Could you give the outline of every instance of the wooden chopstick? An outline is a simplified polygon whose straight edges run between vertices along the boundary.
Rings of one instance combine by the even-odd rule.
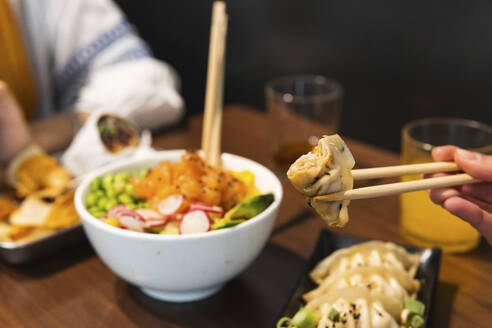
[[[476,183],[481,181],[467,174],[459,174],[433,178],[416,180],[411,181],[388,184],[366,187],[335,193],[314,197],[315,200],[320,201],[329,201],[348,200],[373,198],[397,194],[414,191],[429,189],[450,187],[465,184]]]
[[[430,163],[416,164],[406,165],[402,165],[383,167],[360,169],[352,170],[351,172],[354,180],[358,180],[382,178],[395,177],[406,175],[431,173],[459,171],[461,169],[453,162],[432,162]]]
[[[205,101],[205,110],[202,132],[202,149],[204,153],[206,162],[210,165],[216,166],[220,165],[221,141],[222,110],[223,100],[224,74],[225,48],[225,40],[227,32],[227,15],[225,11],[227,5],[222,1],[216,1],[213,5],[211,30],[210,37],[208,65],[207,82]]]

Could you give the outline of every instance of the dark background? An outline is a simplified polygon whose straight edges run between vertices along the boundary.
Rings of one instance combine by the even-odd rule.
[[[492,124],[492,2],[487,0],[473,1],[449,0],[445,1],[283,0],[227,0],[229,18],[226,73],[225,103],[239,102],[264,109],[263,85],[265,81],[276,76],[297,73],[311,73],[322,74],[340,81],[345,89],[341,129],[342,134],[397,151],[400,143],[400,129],[404,123],[417,118],[435,116],[463,117]],[[203,111],[212,1],[206,0],[187,1],[117,0],[119,4],[153,50],[155,56],[172,64],[181,75],[183,95],[187,104],[188,115]]]

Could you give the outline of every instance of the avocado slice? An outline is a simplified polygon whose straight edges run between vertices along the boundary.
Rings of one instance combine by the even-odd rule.
[[[217,230],[232,227],[237,225],[246,221],[245,219],[231,220],[224,219],[212,225],[212,230]]]
[[[237,205],[226,213],[225,219],[235,220],[242,219],[247,220],[254,217],[262,212],[274,201],[274,197],[273,193],[268,193],[266,194],[258,195],[250,197],[245,200]]]

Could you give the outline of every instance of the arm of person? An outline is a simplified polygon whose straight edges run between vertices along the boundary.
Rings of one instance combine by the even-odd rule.
[[[4,164],[8,162],[33,141],[32,139],[26,122],[22,114],[22,112],[15,98],[4,81],[0,80],[0,163]]]
[[[430,190],[429,194],[432,201],[441,206],[453,214],[468,222],[478,230],[487,240],[492,246],[492,156],[468,151],[452,146],[434,147],[432,154],[435,161],[454,161],[465,172],[485,182],[482,183],[470,184],[454,188],[449,188]]]
[[[43,119],[37,120],[29,124],[29,129],[33,140],[42,148],[49,153],[57,152],[67,148],[81,125],[86,119],[89,114],[85,111],[71,111],[69,112],[65,112]]]
[[[52,0],[53,10],[51,34],[55,69],[54,84],[59,96],[58,103],[61,108],[72,111],[86,111],[90,113],[96,111],[111,112],[132,120],[141,128],[157,129],[176,122],[182,117],[184,110],[183,100],[179,94],[179,81],[176,73],[169,65],[153,58],[147,45],[142,41],[116,5],[109,0],[75,0],[68,2],[64,0]]]
[[[61,150],[67,147],[73,137],[78,126],[86,119],[88,114],[82,111],[76,112],[59,114],[46,119],[36,121],[30,124],[25,121],[20,107],[13,94],[9,89],[7,84],[0,79],[0,162],[5,163],[10,160],[27,146],[32,143],[36,143],[48,152],[53,152]]]

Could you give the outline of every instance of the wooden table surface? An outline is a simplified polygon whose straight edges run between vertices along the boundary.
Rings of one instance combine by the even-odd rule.
[[[114,275],[95,254],[87,241],[30,264],[11,266],[0,262],[0,327],[222,327],[271,327],[285,304],[303,268],[304,262],[314,247],[320,230],[326,227],[307,207],[301,196],[295,192],[287,181],[283,181],[284,199],[271,239],[258,259],[242,274],[227,284],[223,290],[207,300],[185,304],[174,304],[155,301]],[[478,249],[463,255],[443,254],[435,302],[432,309],[432,327],[491,327],[492,309],[492,248],[483,241]],[[271,166],[269,159],[267,121],[263,113],[238,105],[227,107],[224,116],[223,151],[241,155]],[[376,199],[358,200],[350,204],[351,221],[344,229],[338,229],[336,233],[403,243],[398,232],[398,202],[396,196]],[[192,117],[184,128],[168,132],[155,140],[156,147],[164,149],[188,148],[195,149],[200,147],[201,117]],[[345,138],[360,167],[370,167],[396,164],[400,161],[396,154]]]

